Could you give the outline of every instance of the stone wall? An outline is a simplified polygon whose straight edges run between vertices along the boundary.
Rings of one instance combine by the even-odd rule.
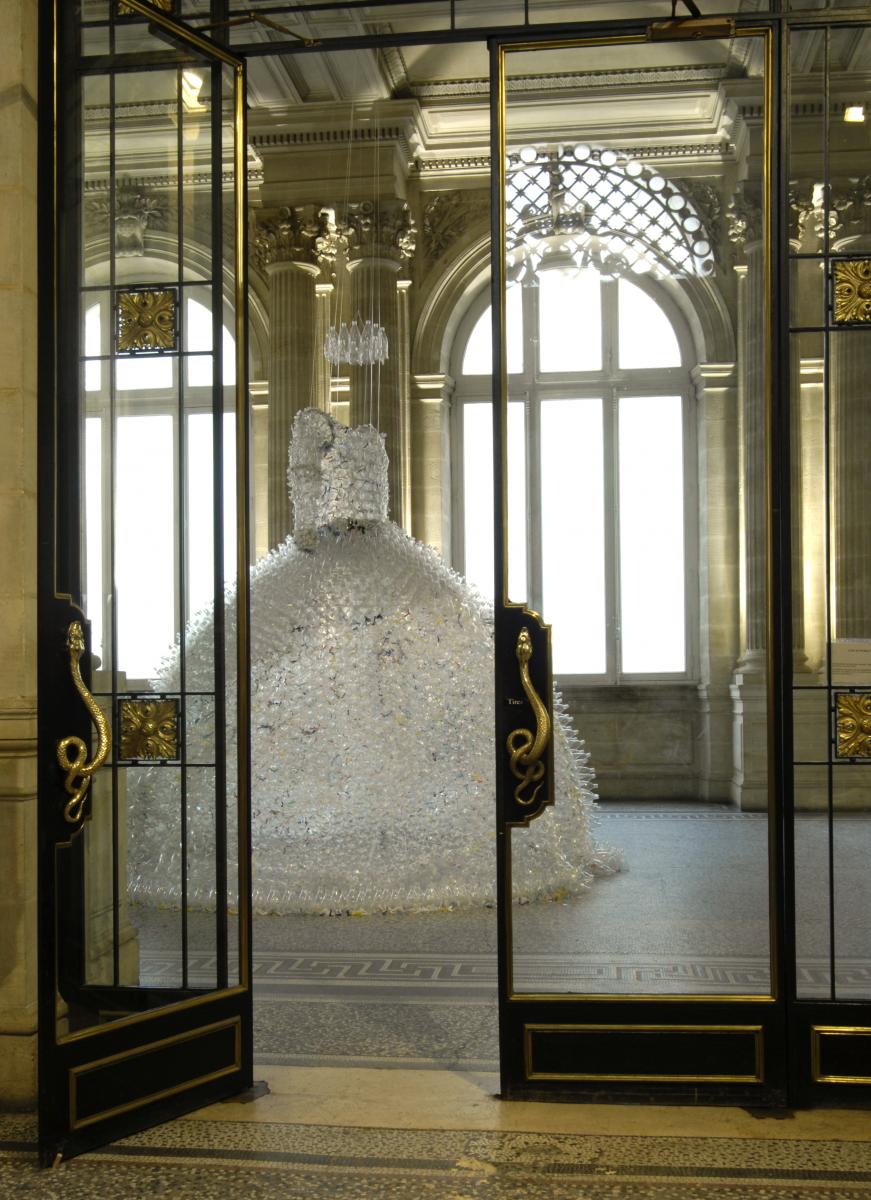
[[[4,432],[0,445],[0,703],[0,807],[4,833],[0,841],[0,1104],[6,1107],[30,1107],[35,1103],[37,1002],[36,855],[36,417],[37,326],[36,293],[37,0],[0,0],[0,148],[0,301],[4,318],[0,321],[0,421]]]

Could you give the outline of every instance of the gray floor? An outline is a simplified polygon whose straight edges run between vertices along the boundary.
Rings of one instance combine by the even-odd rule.
[[[624,870],[600,880],[579,897],[514,907],[515,985],[517,991],[730,994],[768,991],[767,820],[761,815],[677,805],[660,810],[628,805],[601,811],[599,838],[623,850]],[[430,913],[335,917],[292,915],[254,918],[254,961],[257,1053],[261,1060],[291,1064],[492,1067],[496,1061],[496,916],[491,909]],[[871,891],[866,870],[871,848],[871,819],[866,814],[838,818],[835,840],[835,934],[837,995],[845,1000],[871,997]],[[805,997],[830,994],[827,822],[816,815],[798,818],[799,992]],[[180,968],[178,912],[138,909],[132,914],[140,930],[140,969],[143,982],[177,983]],[[206,913],[190,914],[191,982],[209,983],[214,977],[214,919]]]

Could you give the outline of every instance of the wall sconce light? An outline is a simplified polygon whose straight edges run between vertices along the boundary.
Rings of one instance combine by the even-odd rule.
[[[866,119],[865,104],[857,104],[855,105],[846,105],[843,118],[846,123],[864,123]]]

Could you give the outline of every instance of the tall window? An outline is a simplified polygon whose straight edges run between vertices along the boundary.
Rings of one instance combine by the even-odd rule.
[[[178,594],[183,587],[185,620],[212,603],[215,592],[213,557],[214,518],[213,513],[212,321],[206,288],[188,287],[184,312],[184,356],[162,355],[112,358],[109,348],[112,319],[108,292],[96,288],[85,310],[85,481],[88,537],[85,552],[85,587],[95,655],[105,659],[104,638],[111,620],[111,583],[124,600],[118,609],[117,668],[134,680],[152,676],[178,635]],[[223,381],[228,390],[223,424],[224,582],[235,577],[235,341],[226,326],[223,332]],[[115,372],[116,395],[114,463],[110,457],[109,422],[114,418],[107,400],[110,366]],[[186,494],[182,502],[175,489],[176,465],[183,446],[185,457]],[[183,368],[183,404],[179,405],[177,372]],[[110,560],[110,511],[114,522],[114,560]],[[184,555],[180,555],[178,539],[183,520],[186,540]],[[176,547],[172,558],[165,553],[167,545]]]
[[[691,673],[693,617],[696,601],[692,524],[695,515],[694,444],[686,338],[680,321],[655,283],[603,277],[596,269],[548,261],[538,271],[534,286],[510,286],[507,304],[509,386],[508,441],[508,532],[509,594],[513,600],[526,601],[553,625],[554,673],[609,683],[637,679],[685,678]],[[456,565],[488,596],[493,588],[490,309],[473,309],[458,347],[457,449],[462,465],[461,512],[456,513]]]

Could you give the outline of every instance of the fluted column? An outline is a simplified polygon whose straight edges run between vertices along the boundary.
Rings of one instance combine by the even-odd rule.
[[[331,410],[331,401],[330,364],[324,356],[323,351],[328,331],[332,321],[332,307],[335,288],[331,283],[317,282],[315,286],[315,302],[316,306],[314,355],[313,364],[313,388],[312,405],[329,414]]]
[[[733,716],[731,797],[742,809],[763,810],[768,807],[768,702],[766,678],[767,606],[767,454],[765,354],[765,268],[762,209],[756,199],[743,195],[730,206],[730,236],[743,260],[736,268],[737,280],[736,322],[738,363],[739,439],[738,503],[740,526],[739,592],[740,600],[740,648],[730,689]]]
[[[412,508],[412,439],[411,416],[411,377],[410,360],[411,352],[409,292],[412,281],[400,278],[397,282],[398,325],[397,348],[400,419],[401,454],[400,509],[398,506],[396,519],[410,535],[413,521]]]
[[[450,415],[455,382],[449,375],[439,374],[415,374],[414,379],[414,397],[412,409],[413,534],[417,539],[435,548],[449,561],[451,548],[452,496],[450,442]]]
[[[743,641],[740,666],[745,671],[763,671],[766,642],[766,610],[767,508],[766,503],[767,451],[765,377],[764,263],[762,242],[757,241],[746,247],[746,266],[739,283],[740,373],[741,467],[740,482],[742,497],[742,548],[744,581],[743,614]]]
[[[379,256],[360,255],[348,264],[351,280],[351,316],[382,325],[387,334],[389,350],[387,360],[383,364],[350,365],[350,424],[372,423],[386,436],[386,445],[389,461],[390,494],[389,515],[396,520],[401,514],[401,506],[397,503],[401,486],[401,453],[402,449],[399,382],[398,325],[399,317],[396,282],[400,266],[399,261]]]
[[[389,515],[403,525],[408,517],[409,438],[408,409],[409,370],[408,283],[399,277],[403,266],[413,255],[416,247],[416,230],[407,203],[389,200],[349,204],[344,223],[349,245],[347,268],[351,278],[351,317],[383,326],[388,340],[388,357],[382,364],[350,366],[350,424],[371,422],[384,434],[389,463]]]
[[[269,544],[274,548],[292,531],[287,488],[287,458],[291,426],[296,412],[313,404],[315,354],[315,280],[320,272],[317,266],[300,262],[278,262],[270,267],[271,308],[269,433],[268,468],[269,481],[268,496]]]
[[[260,215],[255,240],[255,256],[270,280],[270,330],[268,450],[268,534],[270,547],[276,546],[290,533],[292,525],[287,490],[287,459],[290,431],[295,413],[305,407],[323,404],[322,359],[317,340],[316,282],[322,277],[319,243],[324,233],[323,211],[314,206],[303,208],[288,207]]]
[[[702,363],[693,370],[698,416],[700,659],[699,710],[703,736],[700,740],[700,795],[705,800],[722,801],[730,798],[733,767],[733,718],[730,685],[738,651],[739,573],[739,516],[736,503],[736,487],[738,475],[738,449],[736,431],[737,389],[735,362]]]

